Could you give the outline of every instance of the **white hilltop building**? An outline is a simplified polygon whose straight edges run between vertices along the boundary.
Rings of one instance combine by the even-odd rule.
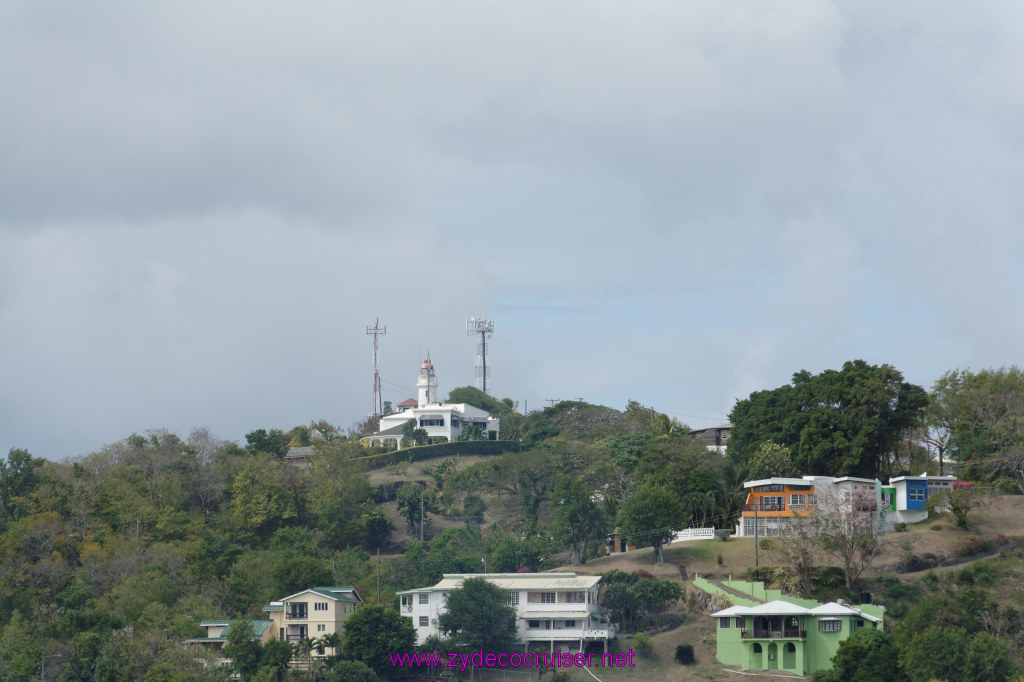
[[[490,416],[488,412],[465,403],[447,404],[439,401],[436,377],[434,367],[428,355],[421,367],[417,382],[418,399],[404,401],[398,405],[399,412],[381,417],[379,432],[361,439],[362,443],[371,446],[381,446],[401,449],[404,425],[410,420],[414,420],[416,428],[426,430],[428,444],[457,441],[466,427],[473,425],[478,427],[486,440],[498,440],[500,420]]]

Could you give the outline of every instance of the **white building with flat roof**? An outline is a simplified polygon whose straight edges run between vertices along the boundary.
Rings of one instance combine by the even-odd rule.
[[[361,438],[361,442],[370,446],[380,446],[401,449],[405,425],[410,420],[414,421],[414,429],[423,429],[427,434],[427,444],[459,441],[464,430],[471,425],[476,426],[485,440],[498,440],[500,420],[490,416],[488,412],[465,403],[453,404],[439,403],[437,381],[433,364],[429,357],[422,364],[417,382],[418,396],[415,407],[408,406],[409,400],[398,405],[406,409],[380,418],[380,431],[372,435]]]
[[[598,604],[598,585],[602,576],[579,576],[574,573],[501,573],[497,574],[446,574],[436,586],[398,592],[401,614],[411,619],[417,634],[417,644],[422,644],[432,635],[440,636],[438,618],[446,609],[446,599],[450,592],[461,587],[464,580],[471,578],[483,578],[507,592],[506,603],[516,611],[517,636],[521,642],[549,642],[553,648],[555,642],[583,642],[591,640],[606,641],[615,638],[615,628]]]

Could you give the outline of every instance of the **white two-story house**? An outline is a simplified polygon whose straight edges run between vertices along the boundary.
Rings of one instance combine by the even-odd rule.
[[[515,609],[518,639],[523,642],[548,642],[553,650],[555,642],[578,642],[592,640],[607,641],[615,637],[615,628],[598,605],[598,586],[601,576],[579,576],[574,573],[503,573],[499,574],[446,574],[436,586],[399,592],[401,614],[411,619],[417,634],[418,644],[422,644],[432,635],[440,636],[438,620],[440,615],[445,612],[447,595],[453,590],[460,588],[466,579],[481,577],[507,592],[507,604]]]

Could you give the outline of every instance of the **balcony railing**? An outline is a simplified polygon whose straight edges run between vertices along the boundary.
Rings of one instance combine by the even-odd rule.
[[[749,630],[741,630],[741,639],[770,639],[793,638],[806,638],[806,630],[801,630],[797,628],[785,628],[781,630],[763,630],[759,629]]]
[[[295,612],[286,611],[285,616],[286,620],[306,620],[308,617],[308,612],[303,611],[299,611]]]
[[[778,512],[782,512],[786,511],[786,505],[768,504],[761,505],[743,505],[743,511],[748,512],[759,511]]]

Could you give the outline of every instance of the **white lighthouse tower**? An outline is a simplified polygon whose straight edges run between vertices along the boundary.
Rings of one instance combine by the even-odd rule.
[[[425,407],[429,404],[438,403],[437,384],[434,367],[428,354],[427,358],[422,365],[417,382],[418,394],[418,407]]]

